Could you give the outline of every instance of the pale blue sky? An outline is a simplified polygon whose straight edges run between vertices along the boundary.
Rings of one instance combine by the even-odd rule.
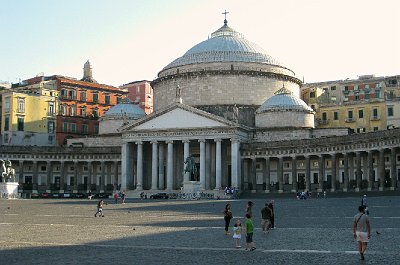
[[[301,80],[304,76],[306,82],[355,78],[359,75],[372,74],[379,76],[400,74],[400,1],[396,0],[258,0],[75,0],[0,0],[0,81],[16,82],[20,79],[27,79],[43,72],[46,76],[56,74],[81,78],[83,65],[88,58],[92,64],[94,78],[101,83],[118,86],[136,80],[153,80],[162,68],[201,41],[206,40],[209,35],[223,25],[223,10],[228,10],[228,25],[240,32],[249,40],[256,43],[272,56],[294,71]]]

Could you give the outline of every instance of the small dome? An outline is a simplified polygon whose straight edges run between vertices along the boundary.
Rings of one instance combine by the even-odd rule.
[[[257,109],[256,113],[259,113],[271,111],[297,111],[310,113],[314,113],[314,110],[307,105],[304,101],[297,97],[293,95],[291,91],[284,87],[274,93],[276,94],[267,100]]]
[[[218,30],[211,34],[211,38],[196,45],[189,50],[182,56],[166,66],[163,70],[175,67],[186,65],[199,63],[222,62],[252,62],[276,65],[280,65],[279,62],[266,53],[263,49],[256,44],[249,41],[244,38],[243,35],[229,27],[225,21],[224,25]]]
[[[102,116],[106,118],[115,117],[125,117],[129,119],[138,119],[144,117],[146,114],[144,110],[142,109],[137,105],[132,103],[128,100],[129,101],[124,101],[114,106],[107,111],[107,112]]]

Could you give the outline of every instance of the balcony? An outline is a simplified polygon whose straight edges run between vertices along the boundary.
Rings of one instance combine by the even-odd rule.
[[[353,118],[346,118],[345,121],[346,123],[350,123],[355,122],[355,119]]]
[[[372,115],[370,120],[372,121],[375,121],[380,120],[380,116],[376,115],[373,116]]]
[[[329,123],[329,120],[324,120],[318,119],[317,121],[319,125],[325,125]]]

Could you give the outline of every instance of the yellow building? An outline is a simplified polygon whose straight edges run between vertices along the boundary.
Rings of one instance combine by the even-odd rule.
[[[56,105],[57,98],[53,95],[42,95],[36,91],[31,91],[29,94],[27,90],[23,92],[17,92],[14,90],[4,91],[2,93],[2,145],[20,145],[55,146],[55,137]]]
[[[386,106],[385,102],[377,102],[373,103],[364,103],[340,105],[328,105],[320,106],[317,115],[318,128],[346,127],[350,128],[357,133],[369,132],[381,130],[385,130],[387,128],[386,111]]]

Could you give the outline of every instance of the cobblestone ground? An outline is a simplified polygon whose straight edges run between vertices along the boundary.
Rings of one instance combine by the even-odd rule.
[[[126,204],[116,204],[110,199],[104,208],[105,218],[94,217],[97,201],[81,200],[42,199],[30,200],[0,200],[0,264],[180,264],[381,264],[400,264],[400,197],[396,196],[368,197],[373,236],[368,247],[365,261],[360,261],[356,250],[357,244],[353,241],[351,225],[361,198],[337,198],[298,200],[287,198],[275,199],[276,228],[267,234],[262,233],[260,227],[261,209],[266,201],[265,199],[254,199],[254,220],[256,228],[254,238],[257,248],[252,252],[234,248],[234,242],[231,236],[224,235],[222,211],[227,201],[217,200],[191,201],[163,200],[128,200]],[[246,200],[231,201],[234,217],[243,219]]]

